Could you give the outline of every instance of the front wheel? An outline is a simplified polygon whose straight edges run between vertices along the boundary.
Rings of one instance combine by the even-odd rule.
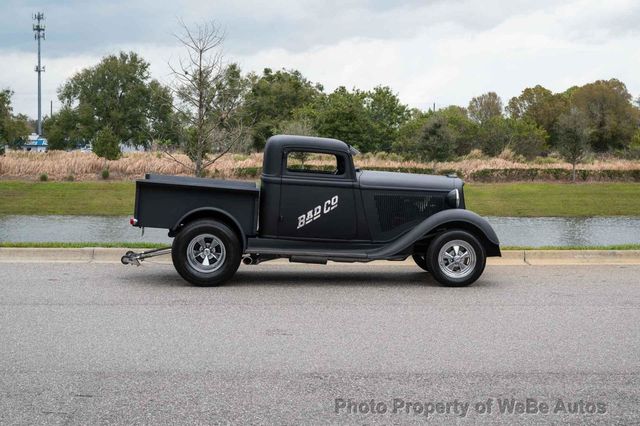
[[[477,280],[483,272],[486,262],[485,250],[476,237],[466,231],[458,230],[451,230],[443,233],[433,239],[427,251],[427,259],[429,270],[436,280],[444,286],[455,287],[468,286]]]
[[[190,223],[176,235],[172,247],[172,261],[177,272],[188,282],[197,286],[219,286],[231,278],[238,269],[241,258],[241,247],[237,234],[225,224],[214,220],[204,219]]]

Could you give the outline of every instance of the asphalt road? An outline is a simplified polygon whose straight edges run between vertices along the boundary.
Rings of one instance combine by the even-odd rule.
[[[0,265],[0,424],[66,424],[269,423],[288,424],[331,423],[493,422],[500,423],[639,423],[640,414],[640,266],[491,266],[473,287],[460,289],[442,288],[416,268],[404,266],[333,266],[271,265],[242,267],[235,280],[222,288],[187,287],[169,265],[147,264],[138,268],[112,264],[4,263]],[[548,413],[501,414],[511,397],[520,402],[533,397],[528,411],[549,409]],[[490,398],[491,413],[481,414]]]

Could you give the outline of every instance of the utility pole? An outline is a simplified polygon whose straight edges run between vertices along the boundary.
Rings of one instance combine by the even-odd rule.
[[[41,39],[45,39],[45,25],[41,22],[45,20],[43,12],[38,12],[33,15],[33,20],[37,22],[33,24],[34,37],[37,41],[38,47],[38,62],[35,70],[38,75],[38,107],[37,128],[37,132],[39,136],[42,134],[42,120],[41,97],[41,73],[45,71],[45,67],[41,65]]]

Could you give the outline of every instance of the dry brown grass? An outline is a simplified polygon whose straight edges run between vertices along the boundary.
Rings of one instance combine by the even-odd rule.
[[[45,172],[50,180],[62,180],[71,175],[77,180],[99,180],[103,169],[108,168],[110,173],[110,179],[127,179],[140,178],[146,173],[153,173],[177,175],[190,175],[191,171],[164,154],[152,152],[126,154],[120,160],[110,161],[99,158],[93,153],[51,151],[47,153],[35,153],[9,152],[0,159],[0,178],[13,179],[36,180]],[[571,165],[560,160],[547,159],[543,164],[532,162],[523,162],[501,158],[479,158],[475,155],[459,161],[439,163],[432,162],[426,163],[399,160],[397,156],[384,154],[369,154],[356,157],[356,165],[363,169],[374,167],[399,168],[431,168],[437,173],[456,169],[466,175],[485,169],[509,169],[552,168],[570,169]],[[255,153],[250,155],[228,154],[207,169],[210,174],[225,178],[233,178],[235,168],[262,167],[262,154]],[[633,170],[640,169],[640,161],[612,159],[594,161],[588,164],[581,164],[578,168],[589,170]],[[178,154],[177,158],[184,163],[190,164],[186,156]],[[319,163],[318,159],[310,158],[307,163]]]

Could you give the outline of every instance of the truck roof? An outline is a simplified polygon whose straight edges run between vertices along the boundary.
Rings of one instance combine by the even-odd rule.
[[[282,152],[288,148],[298,148],[304,150],[325,150],[335,152],[351,153],[351,147],[346,143],[336,139],[318,137],[287,135],[275,135],[268,139],[264,150],[263,169],[263,173],[274,175],[279,174],[282,161]]]

